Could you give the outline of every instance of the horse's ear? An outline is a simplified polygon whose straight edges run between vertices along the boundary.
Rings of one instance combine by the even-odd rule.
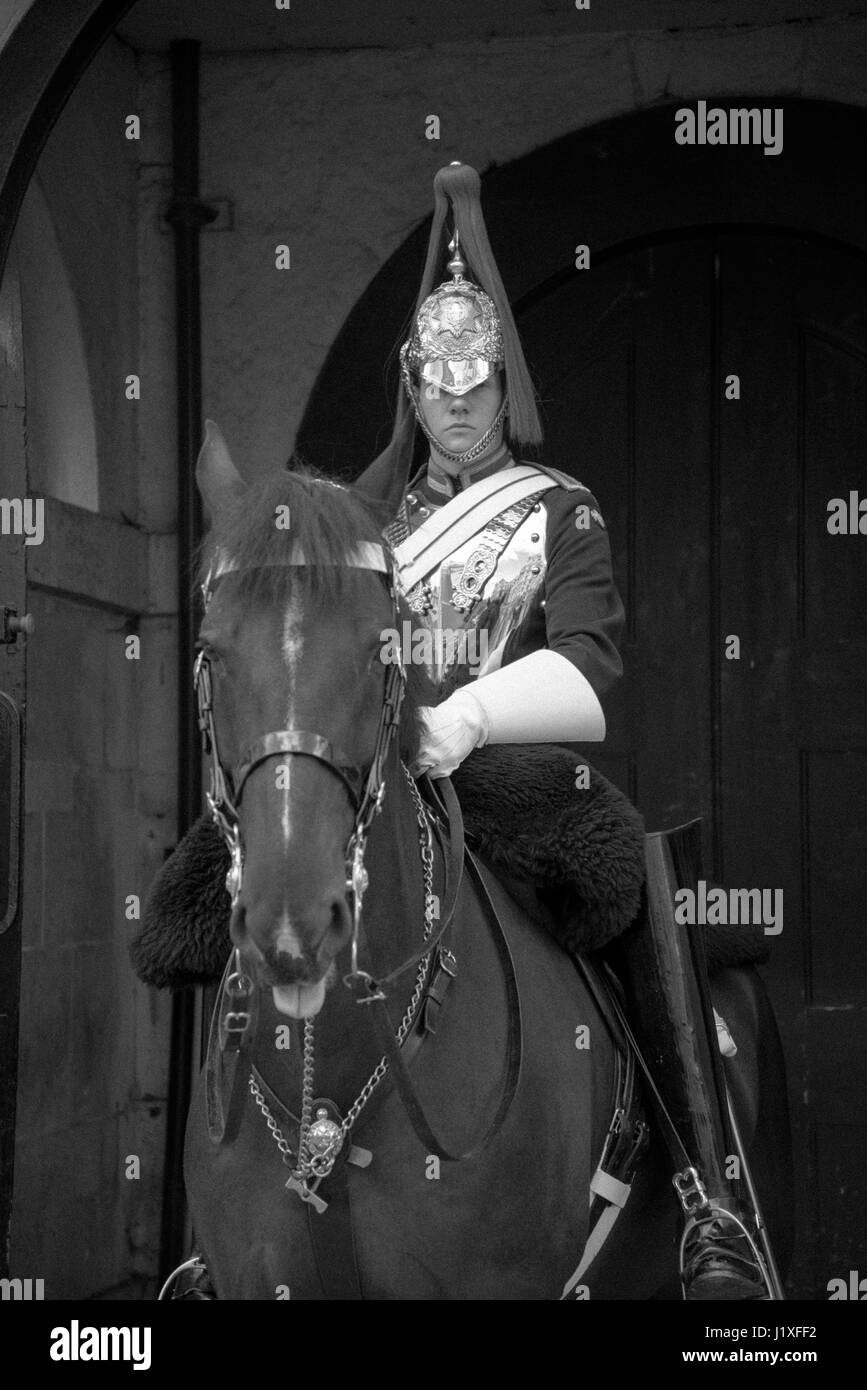
[[[196,477],[199,489],[205,504],[206,518],[210,523],[222,507],[242,494],[246,486],[232,459],[226,442],[218,426],[211,420],[205,420],[205,437],[197,459],[196,468]]]

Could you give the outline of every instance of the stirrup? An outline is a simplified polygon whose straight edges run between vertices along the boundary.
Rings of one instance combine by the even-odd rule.
[[[216,1299],[216,1294],[213,1290],[206,1264],[200,1255],[194,1254],[170,1273],[157,1296],[157,1301],[169,1299],[174,1300],[191,1299],[200,1301]],[[185,1272],[193,1276],[187,1287],[180,1293],[171,1287]]]
[[[768,1301],[774,1298],[771,1282],[765,1262],[753,1236],[739,1215],[711,1199],[687,1219],[680,1243],[679,1266],[684,1301]],[[746,1241],[746,1250],[732,1248],[735,1241]],[[693,1248],[687,1253],[690,1243]]]

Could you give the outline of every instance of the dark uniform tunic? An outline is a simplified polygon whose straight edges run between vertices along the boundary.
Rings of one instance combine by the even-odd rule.
[[[468,612],[455,606],[454,599],[462,572],[483,531],[461,546],[424,580],[423,595],[413,590],[407,596],[418,620],[434,631],[458,630],[465,642],[463,654],[448,649],[459,645],[446,643],[441,658],[429,664],[430,673],[440,686],[441,699],[472,679],[546,647],[563,655],[580,670],[600,700],[623,672],[618,648],[624,621],[624,609],[613,579],[608,535],[594,495],[579,483],[574,489],[561,486],[550,488],[505,521],[512,534],[501,550],[496,567]],[[396,520],[385,532],[400,556],[399,543],[453,497],[456,483],[464,489],[513,463],[508,454],[455,480],[434,466],[415,476]]]

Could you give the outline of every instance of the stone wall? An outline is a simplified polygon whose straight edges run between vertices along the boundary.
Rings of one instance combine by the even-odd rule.
[[[28,647],[24,925],[21,996],[19,1095],[12,1236],[12,1275],[45,1279],[47,1298],[90,1297],[155,1276],[159,1235],[170,1003],[134,980],[126,948],[134,924],[124,916],[127,895],[143,895],[175,833],[174,485],[169,466],[150,478],[138,455],[139,403],[125,399],[124,377],[138,372],[151,409],[154,378],[143,363],[139,343],[139,159],[135,145],[124,138],[124,117],[137,109],[137,63],[127,48],[112,40],[88,71],[48,142],[36,174],[78,314],[95,429],[96,456],[80,474],[97,472],[97,510],[77,505],[69,473],[52,498],[52,476],[35,434],[28,442],[31,485],[46,496],[45,541],[28,551],[29,604],[36,626]],[[69,401],[42,394],[40,410],[55,413],[52,432],[62,439]],[[33,407],[43,385],[25,361],[28,396]],[[141,660],[127,660],[124,641],[132,634],[141,638]],[[37,244],[21,260],[36,275],[45,248]],[[140,1178],[126,1177],[130,1155],[140,1159]],[[23,218],[18,239],[30,233]]]

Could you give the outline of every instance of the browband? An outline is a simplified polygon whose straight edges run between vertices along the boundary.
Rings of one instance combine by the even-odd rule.
[[[383,546],[373,542],[361,542],[352,550],[335,562],[342,566],[375,570],[387,574],[389,569]],[[225,551],[218,548],[211,566],[212,579],[217,579],[225,573],[236,571],[240,568]],[[298,544],[294,544],[288,548],[285,556],[281,557],[279,564],[289,566],[323,562],[318,560],[313,562],[308,561],[302,547]]]
[[[356,547],[334,563],[346,567],[366,569],[390,575],[390,567],[384,546],[373,542],[360,542]],[[217,581],[227,573],[238,572],[241,568],[222,547],[216,547],[202,589],[203,597],[206,604]],[[287,548],[286,554],[279,561],[280,566],[303,566],[309,563],[324,563],[320,560],[309,562],[302,547],[297,543]]]

